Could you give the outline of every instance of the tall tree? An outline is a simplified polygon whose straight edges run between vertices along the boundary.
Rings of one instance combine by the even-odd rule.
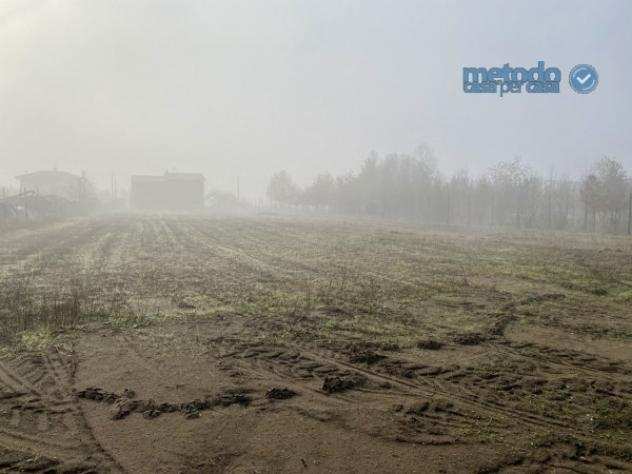
[[[300,190],[285,170],[283,170],[273,175],[269,183],[267,190],[267,195],[270,200],[276,203],[288,205],[293,205],[297,204],[299,200]]]

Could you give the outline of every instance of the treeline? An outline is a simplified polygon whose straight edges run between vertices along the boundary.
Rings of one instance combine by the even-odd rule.
[[[447,177],[439,172],[432,152],[426,147],[419,147],[411,154],[392,154],[382,157],[373,152],[363,163],[358,172],[340,176],[321,174],[306,188],[298,187],[285,170],[274,174],[268,186],[268,197],[277,205],[305,208],[330,212],[404,219],[422,223],[470,226],[508,226],[516,228],[599,231],[629,234],[632,209],[632,184],[620,161],[606,156],[595,163],[583,179],[543,177],[519,159],[499,163],[480,176],[470,176],[467,171],[461,171]]]

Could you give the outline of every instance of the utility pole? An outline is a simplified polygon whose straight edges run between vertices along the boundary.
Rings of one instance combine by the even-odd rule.
[[[490,211],[490,227],[494,227],[495,223],[495,215],[494,211],[495,205],[495,196],[492,191],[492,197]]]
[[[629,197],[629,205],[628,224],[628,235],[632,235],[632,192],[631,190]]]
[[[240,199],[240,185],[239,176],[237,176],[236,184],[237,184],[236,194],[237,200],[238,202]]]
[[[451,225],[451,208],[450,193],[450,189],[448,184],[447,189],[447,200],[446,198],[447,204],[447,225]]]
[[[549,230],[552,228],[552,191],[553,183],[552,172],[549,180],[547,202],[547,226]]]
[[[471,189],[468,189],[467,204],[467,227],[469,228],[471,225],[471,206],[472,194]]]
[[[552,165],[550,169],[547,190],[547,227],[550,231],[553,225],[552,204],[552,200],[554,181],[554,166]]]

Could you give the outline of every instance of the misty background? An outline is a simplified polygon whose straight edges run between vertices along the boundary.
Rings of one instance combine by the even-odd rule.
[[[464,168],[473,173],[483,172],[495,163],[519,156],[542,173],[582,177],[593,162],[606,155],[615,157],[631,169],[632,126],[628,115],[632,109],[630,46],[632,42],[632,3],[624,1],[537,1],[513,3],[502,1],[254,1],[75,1],[3,0],[0,4],[0,183],[9,182],[17,174],[55,167],[76,173],[83,171],[98,185],[107,188],[114,172],[121,187],[127,187],[131,173],[162,174],[165,170],[204,173],[209,187],[233,190],[239,176],[242,197],[263,197],[273,172],[284,169],[302,186],[324,171],[339,175],[359,168],[372,149],[381,154],[411,151],[420,143],[433,148],[441,172],[451,173]],[[533,66],[541,59],[564,73],[561,94],[493,96],[462,93],[462,66]],[[568,88],[568,71],[576,63],[592,63],[601,75],[598,89],[590,95],[577,95]]]

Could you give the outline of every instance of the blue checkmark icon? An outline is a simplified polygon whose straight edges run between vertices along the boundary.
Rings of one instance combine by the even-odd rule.
[[[586,64],[581,64],[574,67],[569,74],[569,82],[572,89],[576,92],[582,94],[587,94],[595,90],[598,84],[599,77],[597,71],[593,66]]]

